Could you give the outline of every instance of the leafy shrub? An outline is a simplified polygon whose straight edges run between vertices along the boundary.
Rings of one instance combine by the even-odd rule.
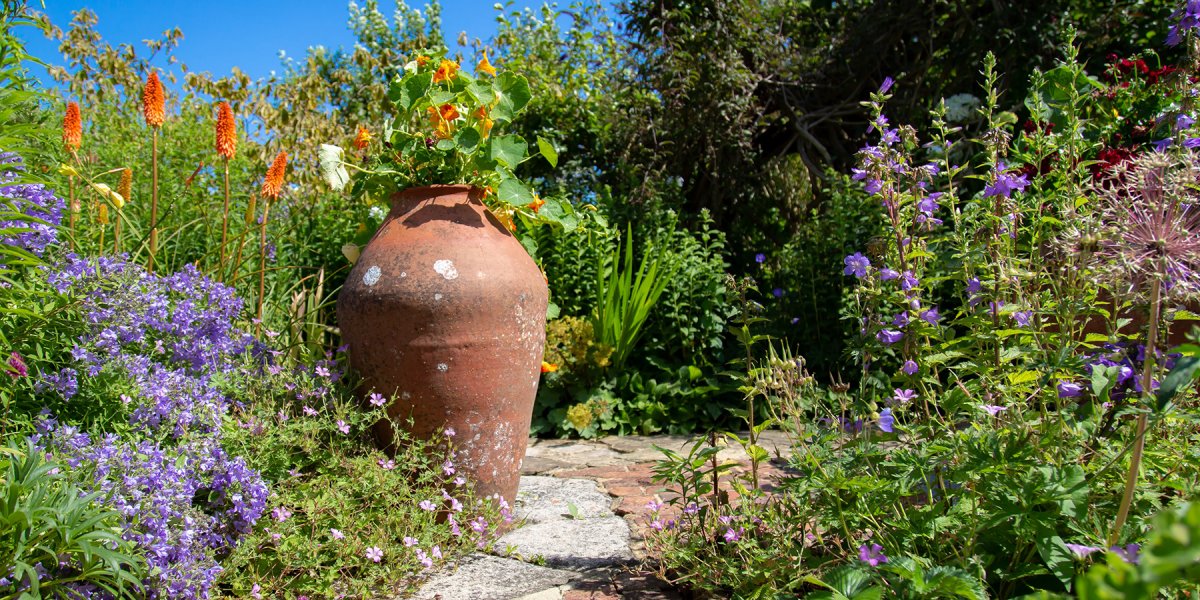
[[[5,550],[0,553],[0,592],[7,597],[81,597],[86,594],[105,593],[117,598],[140,598],[142,580],[146,575],[146,563],[131,541],[122,540],[118,512],[103,505],[101,493],[87,493],[69,482],[61,465],[46,461],[41,450],[28,443],[22,447],[10,443],[2,449],[0,484],[0,535]]]
[[[849,344],[860,373],[857,384],[814,388],[800,362],[762,380],[779,365],[747,362],[743,385],[749,401],[766,400],[796,438],[787,463],[795,470],[767,496],[754,473],[734,477],[702,440],[687,454],[669,453],[657,476],[681,493],[673,509],[654,515],[651,545],[666,574],[696,587],[746,597],[793,595],[824,597],[1048,597],[1105,586],[1149,598],[1156,588],[1132,566],[1112,567],[1079,582],[1096,549],[1112,549],[1111,564],[1139,562],[1151,514],[1174,509],[1196,494],[1196,346],[1171,350],[1166,333],[1200,290],[1197,240],[1195,123],[1190,102],[1195,82],[1168,71],[1165,83],[1115,81],[1110,87],[1087,75],[1070,49],[1064,66],[1031,78],[1028,126],[1014,132],[1018,116],[997,109],[995,61],[984,62],[985,94],[977,116],[986,124],[977,141],[960,139],[943,106],[934,113],[928,142],[909,126],[893,125],[883,111],[891,80],[872,95],[873,143],[862,150],[852,180],[861,181],[869,201],[882,205],[882,236],[843,258],[841,273],[851,280],[843,315],[857,332]],[[1149,128],[1138,129],[1127,158],[1097,155],[1114,144],[1129,104],[1105,108],[1113,99],[1163,111]],[[755,464],[767,456],[753,441],[759,427],[749,407],[750,440],[739,439]],[[731,504],[715,487],[724,478],[743,498]],[[1194,584],[1163,579],[1167,592],[1195,591]],[[1180,26],[1193,43],[1194,16],[1184,16]],[[1191,555],[1175,552],[1174,565],[1186,568]],[[1173,548],[1188,535],[1175,527]]]

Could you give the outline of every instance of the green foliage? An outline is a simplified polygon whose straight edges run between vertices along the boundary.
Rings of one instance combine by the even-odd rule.
[[[346,387],[324,397],[305,388],[305,378],[285,372],[227,383],[240,391],[248,406],[226,424],[226,446],[272,482],[271,515],[223,561],[222,596],[244,599],[254,588],[267,598],[289,594],[361,597],[415,590],[426,569],[414,549],[429,553],[435,547],[447,557],[479,547],[489,548],[501,521],[493,503],[477,504],[468,486],[454,484],[454,475],[443,470],[443,464],[453,465],[453,438],[440,443],[411,439],[400,426],[395,427],[396,453],[390,456],[374,447],[371,428],[390,427],[383,409],[363,410]],[[478,517],[489,523],[485,532],[477,532],[467,524]],[[365,555],[368,548],[380,548],[384,557],[377,563]],[[315,397],[301,402],[285,385]],[[449,515],[463,535],[453,535],[445,521]],[[434,502],[437,510],[422,509],[421,501]],[[305,406],[319,414],[308,415]]]
[[[1145,545],[1140,550],[1137,563],[1130,563],[1114,552],[1107,553],[1105,562],[1094,565],[1076,581],[1079,600],[1147,600],[1160,597],[1160,591],[1165,587],[1186,583],[1193,593],[1200,592],[1196,582],[1200,582],[1200,505],[1190,502],[1165,511],[1154,519]]]
[[[603,268],[598,268],[597,297],[593,315],[594,328],[598,342],[613,348],[612,365],[619,370],[634,350],[641,335],[641,329],[653,308],[677,270],[677,264],[671,261],[666,240],[656,240],[647,245],[646,251],[635,267],[632,229],[626,231],[623,254],[619,242]]]
[[[5,574],[6,585],[0,587],[0,598],[47,598],[70,597],[73,590],[89,585],[118,598],[141,598],[141,581],[146,575],[145,561],[130,543],[122,539],[118,512],[104,506],[99,493],[88,494],[69,481],[62,470],[66,467],[46,460],[43,452],[30,442],[17,446],[10,440],[0,451],[0,548],[0,568]]]

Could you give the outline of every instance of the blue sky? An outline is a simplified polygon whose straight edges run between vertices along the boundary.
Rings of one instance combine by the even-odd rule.
[[[164,31],[178,26],[185,36],[174,55],[192,71],[208,71],[217,76],[228,74],[235,64],[253,78],[266,77],[271,70],[280,70],[279,50],[297,58],[302,57],[309,46],[322,45],[330,49],[352,46],[353,40],[348,26],[347,0],[219,0],[197,1],[165,0],[45,0],[45,9],[54,24],[65,30],[74,11],[86,6],[98,15],[97,31],[111,44],[132,43],[144,54],[143,39],[160,38]],[[495,33],[497,12],[493,0],[442,0],[443,33],[452,49],[460,32],[464,31],[472,38],[487,39]],[[55,42],[45,39],[33,28],[19,28],[18,32],[26,42],[31,54],[51,64],[63,64]],[[505,11],[543,5],[539,0],[516,0]],[[395,0],[380,0],[380,10],[390,18],[395,8]],[[408,5],[424,9],[424,1],[416,0]],[[41,2],[33,0],[29,3],[36,8]]]

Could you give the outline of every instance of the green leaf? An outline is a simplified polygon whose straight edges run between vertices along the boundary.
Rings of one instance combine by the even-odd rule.
[[[1200,357],[1192,356],[1186,356],[1179,359],[1174,367],[1164,379],[1157,393],[1158,411],[1164,410],[1179,391],[1189,386],[1193,380],[1200,376]]]
[[[494,85],[498,99],[497,103],[490,113],[491,118],[497,121],[507,122],[512,120],[528,103],[532,96],[527,79],[506,71],[499,74]]]
[[[425,96],[432,84],[432,73],[427,72],[411,77],[406,77],[400,81],[398,85],[394,84],[389,92],[389,98],[391,98],[401,113],[408,113],[419,99]]]
[[[497,189],[497,196],[503,202],[515,206],[525,206],[533,202],[534,198],[531,190],[524,184],[515,178],[510,177],[502,180]]]
[[[550,163],[552,167],[557,167],[558,155],[552,144],[551,144],[539,136],[537,142],[541,155]]]
[[[349,176],[343,164],[342,157],[344,153],[343,149],[337,146],[328,144],[321,144],[318,149],[319,169],[321,178],[335,191],[341,191],[349,181]]]
[[[521,136],[512,134],[494,138],[491,143],[491,148],[490,157],[500,164],[511,169],[516,167],[525,158],[527,150],[527,144]]]
[[[564,231],[569,232],[573,231],[578,227],[579,219],[570,203],[561,198],[556,197],[544,198],[545,204],[539,209],[538,216],[544,221],[557,224],[563,227]]]
[[[1055,535],[1041,538],[1036,541],[1036,546],[1039,554],[1051,572],[1057,577],[1064,587],[1069,589],[1075,574],[1074,560],[1070,551],[1059,536]]]
[[[455,137],[455,141],[458,147],[463,153],[470,154],[476,151],[482,138],[480,133],[475,127],[464,127],[458,131]]]

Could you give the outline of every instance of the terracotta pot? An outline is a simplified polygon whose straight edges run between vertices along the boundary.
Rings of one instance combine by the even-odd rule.
[[[373,391],[395,398],[387,413],[400,422],[412,418],[411,431],[420,438],[436,438],[450,427],[456,432],[457,469],[474,480],[479,493],[489,496],[496,492],[510,502],[514,499],[526,446],[544,347],[548,288],[541,272],[517,240],[480,202],[480,190],[467,186],[432,186],[406,190],[394,196],[391,212],[359,257],[338,299],[337,313],[344,340],[349,346],[350,366],[362,376],[362,393]],[[381,421],[375,428],[380,445],[389,450],[394,436],[389,424]]]

